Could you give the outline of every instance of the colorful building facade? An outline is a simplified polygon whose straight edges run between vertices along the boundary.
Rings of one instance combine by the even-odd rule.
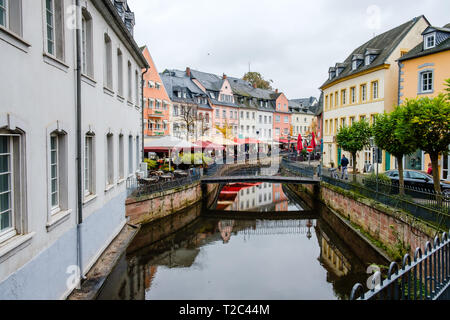
[[[423,41],[399,59],[400,70],[399,87],[400,96],[399,103],[404,102],[407,98],[435,97],[441,93],[445,93],[445,80],[450,78],[450,24],[441,27],[428,26],[422,34]],[[429,155],[418,149],[414,154],[405,157],[405,168],[410,169],[414,169],[426,171],[431,161]],[[439,172],[441,179],[450,180],[450,156],[440,156],[439,161]]]
[[[140,48],[150,67],[143,77],[144,113],[143,112],[144,124],[144,136],[164,136],[170,134],[170,127],[171,103],[163,83],[147,46]]]

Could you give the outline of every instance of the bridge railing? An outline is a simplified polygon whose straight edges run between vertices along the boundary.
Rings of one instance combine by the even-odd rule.
[[[132,177],[127,179],[127,189],[130,191],[128,196],[140,198],[139,197],[150,195],[156,193],[165,191],[192,184],[193,183],[199,181],[201,177],[200,173],[195,173],[183,178],[178,178],[168,181],[164,181],[150,184],[146,183],[141,183],[138,178]]]
[[[281,168],[287,169],[295,174],[303,177],[307,177],[311,178],[315,176],[317,172],[317,168],[315,167],[302,165],[297,162],[287,159],[289,158],[283,157],[281,163]]]
[[[413,259],[408,253],[404,256],[401,267],[395,262],[391,262],[387,276],[384,280],[380,271],[375,272],[368,283],[372,289],[364,293],[364,286],[359,283],[355,284],[351,292],[350,300],[425,300],[448,299],[450,294],[449,290],[450,278],[450,240],[447,233],[443,233],[441,239],[437,235],[432,246],[430,242],[426,243],[424,252],[419,246],[416,250]]]

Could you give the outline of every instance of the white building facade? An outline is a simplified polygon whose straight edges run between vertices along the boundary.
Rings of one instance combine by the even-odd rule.
[[[77,268],[81,267],[82,274],[86,274],[104,250],[125,225],[126,179],[138,170],[141,159],[142,128],[141,123],[141,69],[147,66],[145,60],[132,37],[133,16],[125,1],[95,0],[80,0],[81,14],[77,14],[72,0],[2,0],[11,10],[5,12],[7,17],[0,26],[0,93],[2,100],[0,107],[1,216],[0,235],[0,299],[65,299],[78,283]],[[76,30],[70,22],[82,19],[80,34],[81,52],[81,86],[77,85]],[[77,103],[81,104],[81,138],[77,134]],[[81,175],[77,170],[77,139],[81,142]],[[78,197],[77,179],[81,176],[82,199]],[[77,102],[77,92],[82,98]]]

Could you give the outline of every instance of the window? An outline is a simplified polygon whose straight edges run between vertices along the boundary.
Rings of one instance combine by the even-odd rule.
[[[84,166],[84,192],[85,196],[87,196],[95,193],[94,186],[94,176],[95,178],[94,171],[94,135],[88,133],[85,137],[85,143]]]
[[[128,144],[128,173],[131,174],[132,174],[133,170],[133,138],[130,134]]]
[[[261,125],[262,121],[262,115],[259,115],[259,122]]]
[[[419,88],[420,89],[419,92],[422,93],[432,92],[433,90],[433,71],[424,71],[420,73],[420,78],[419,76],[420,81]]]
[[[376,82],[372,82],[372,98],[373,100],[378,99],[378,81],[374,81]]]
[[[174,116],[178,116],[179,112],[178,106],[176,104],[173,108],[173,114]]]
[[[20,135],[5,133],[0,133],[0,242],[1,242],[21,232],[19,222],[20,224],[20,200],[25,196],[21,192],[21,178],[20,171],[23,155],[20,151]]]
[[[429,49],[435,47],[435,34],[429,34],[431,35],[426,35],[424,41],[424,49]]]
[[[46,49],[47,53],[61,60],[64,60],[64,43],[63,39],[64,37],[63,33],[64,29],[63,16],[64,12],[63,7],[63,0],[46,0],[46,41]],[[7,1],[10,3],[12,1]]]
[[[346,126],[346,118],[341,118],[341,128]]]
[[[140,143],[140,137],[138,136],[136,136],[136,170],[138,170],[140,162],[140,158],[141,152],[140,153],[141,148]],[[160,129],[160,127],[157,128]]]
[[[129,102],[132,102],[132,66],[130,61],[128,61],[128,97],[127,97]]]
[[[246,112],[246,119],[250,119],[250,113],[248,112]]]
[[[82,11],[82,73],[91,77],[93,77],[93,52],[92,47],[93,49],[92,38],[92,19],[89,13],[84,9]]]
[[[112,64],[112,44],[111,40],[107,34],[104,35],[105,49],[105,56],[104,69],[105,67],[104,74],[104,84],[108,89],[112,90],[113,89],[113,85]]]
[[[224,120],[225,118],[226,120],[226,110],[222,110]]]
[[[220,118],[220,110],[218,109],[216,109],[216,117],[219,118]]]
[[[353,124],[355,120],[355,117],[350,117],[350,125],[354,125]]]
[[[276,115],[276,120],[275,120],[278,124],[280,121],[280,116],[278,115]]]
[[[366,101],[367,97],[367,88],[366,84],[363,84],[363,86],[362,84],[360,88],[361,92],[361,101]]]
[[[137,70],[135,72],[135,94],[136,96],[135,105],[138,106],[140,105],[139,100],[140,102],[139,91],[139,74]]]
[[[107,137],[106,150],[107,171],[107,178],[106,185],[109,186],[113,184],[114,182],[114,152],[113,139],[113,135],[108,133]]]
[[[339,105],[339,94],[336,90],[335,95],[335,107],[338,107]]]
[[[344,105],[347,103],[346,98],[346,91],[345,89],[341,91],[341,104]]]
[[[370,64],[371,62],[371,60],[370,55],[366,55],[365,58],[365,64],[366,66]]]
[[[161,86],[160,83],[156,82],[155,87],[156,89],[160,89]]]
[[[58,154],[59,150],[58,141],[58,137],[56,134],[52,134],[50,138],[50,175],[51,197],[51,209],[53,210],[59,208],[59,171],[60,167],[58,162],[59,160]]]
[[[0,0],[0,25],[20,36],[22,36],[22,0]]]
[[[353,88],[350,88],[351,94],[351,103],[355,103],[356,101],[356,92],[355,87],[351,87]]]
[[[117,52],[117,58],[118,76],[118,94],[123,97],[124,93],[123,92],[123,55],[120,49],[118,49]]]
[[[119,155],[118,153],[119,169],[119,173],[118,175],[119,179],[124,179],[124,141],[124,137],[121,133],[119,136],[119,145],[118,149]]]
[[[357,62],[355,59],[352,63],[352,70],[356,70],[357,68]]]
[[[289,119],[288,116],[284,116],[284,123],[289,123]]]
[[[330,108],[334,107],[333,106],[333,94],[330,94]]]
[[[49,141],[49,182],[50,214],[54,214],[64,209],[67,209],[67,188],[65,187],[67,184],[67,162],[65,133],[53,132],[55,133],[50,134]]]
[[[269,116],[269,124],[272,124],[272,116]]]

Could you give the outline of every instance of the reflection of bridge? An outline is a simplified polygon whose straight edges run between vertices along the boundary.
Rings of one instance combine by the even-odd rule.
[[[311,235],[311,229],[314,225],[312,220],[285,220],[275,221],[265,220],[263,221],[257,221],[255,228],[247,228],[243,230],[235,232],[238,235],[275,235],[298,234],[304,234]]]
[[[227,176],[207,177],[201,179],[202,184],[218,184],[222,183],[224,184],[228,183],[245,182],[268,182],[282,184],[311,184],[316,185],[320,183],[320,179],[315,178],[297,177],[272,176],[248,176],[243,175],[239,176]]]

